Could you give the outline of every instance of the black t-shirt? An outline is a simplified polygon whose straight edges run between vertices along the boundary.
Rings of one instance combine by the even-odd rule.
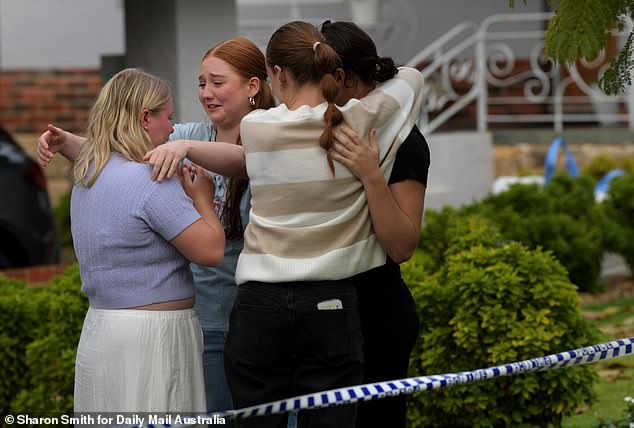
[[[412,130],[400,147],[397,152],[393,169],[387,184],[391,184],[406,180],[411,179],[421,182],[425,187],[427,186],[428,174],[430,163],[430,150],[427,142],[416,125]]]

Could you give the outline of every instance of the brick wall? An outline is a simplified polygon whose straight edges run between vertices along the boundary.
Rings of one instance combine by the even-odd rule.
[[[30,267],[9,269],[1,270],[0,273],[1,273],[8,277],[25,281],[27,285],[31,287],[43,285],[49,282],[56,277],[63,275],[64,271],[68,265],[66,262],[54,265],[43,265]]]
[[[102,85],[100,69],[66,69],[44,71],[30,70],[0,71],[0,124],[11,133],[41,133],[49,122],[71,131],[81,131],[87,122],[90,107]]]

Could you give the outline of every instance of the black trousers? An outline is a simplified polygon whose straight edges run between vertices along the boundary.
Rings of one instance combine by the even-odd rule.
[[[390,277],[373,275],[361,275],[356,282],[360,305],[360,310],[364,339],[365,370],[363,383],[371,383],[406,378],[408,373],[409,357],[418,336],[419,321],[414,300],[406,284],[400,277],[400,271],[395,279],[394,274]],[[356,428],[376,427],[406,428],[406,394],[393,397],[361,402],[358,406]]]
[[[318,391],[360,384],[363,376],[363,344],[356,289],[349,281],[320,281],[276,284],[250,283],[241,285],[230,317],[230,325],[225,346],[225,371],[234,406],[237,409]],[[299,413],[299,428],[339,427],[348,428],[355,426],[356,404],[346,404]],[[247,418],[236,421],[236,427],[286,428],[288,414]],[[327,301],[340,301],[341,309],[325,309],[340,306]]]

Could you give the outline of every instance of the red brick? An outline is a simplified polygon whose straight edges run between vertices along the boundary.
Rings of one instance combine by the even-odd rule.
[[[101,76],[98,69],[66,69],[64,70],[44,70],[40,71],[26,70],[0,72],[0,122],[10,132],[27,132],[38,133],[46,127],[47,123],[55,122],[57,117],[64,122],[58,124],[72,131],[76,131],[83,128],[87,120],[88,112],[101,86]]]
[[[28,286],[37,286],[50,281],[55,277],[62,275],[67,265],[63,264],[57,264],[53,265],[44,265],[21,268],[8,269],[0,271],[1,272],[8,277],[23,280],[27,283]]]

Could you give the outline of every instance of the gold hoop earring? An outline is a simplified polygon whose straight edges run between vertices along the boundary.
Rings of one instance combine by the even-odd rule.
[[[248,97],[249,104],[252,106],[255,106],[255,101],[254,97]]]

